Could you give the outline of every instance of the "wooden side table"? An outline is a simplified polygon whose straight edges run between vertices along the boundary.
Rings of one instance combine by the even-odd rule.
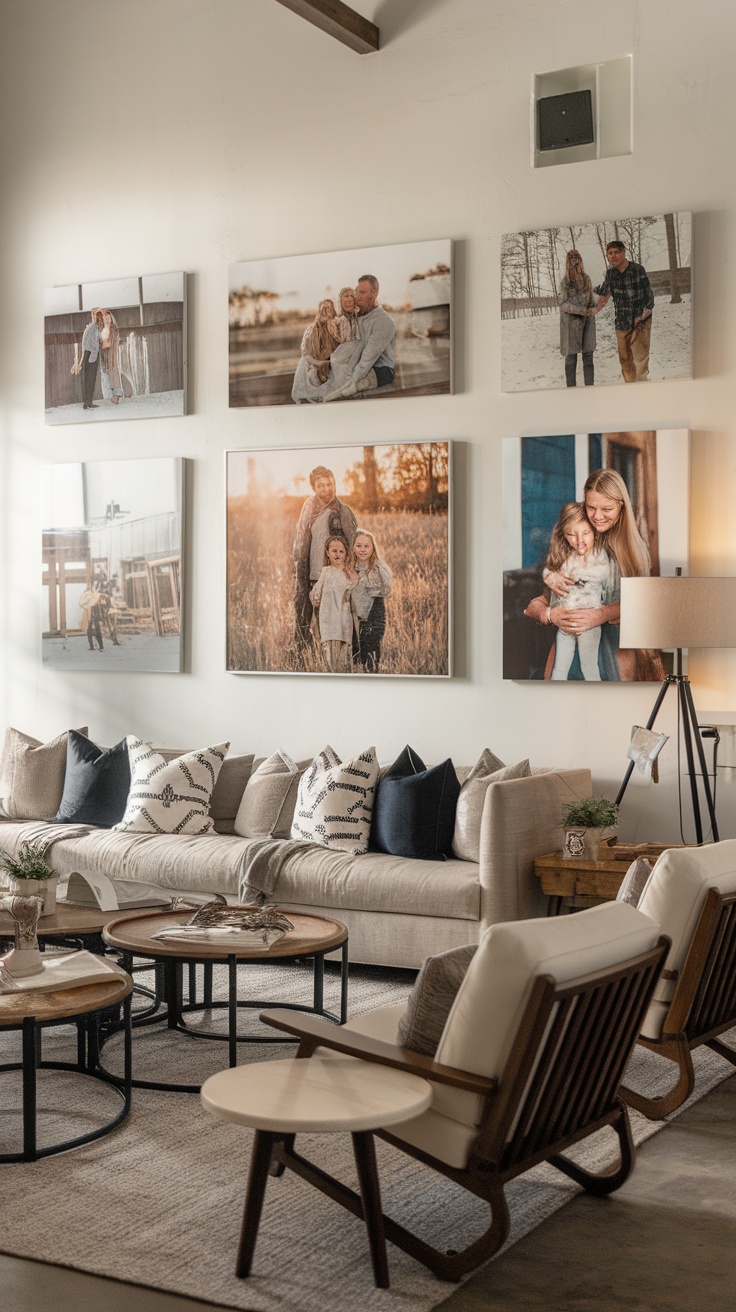
[[[389,1285],[384,1226],[372,1131],[411,1119],[427,1109],[434,1095],[430,1084],[419,1076],[346,1056],[322,1057],[318,1054],[308,1058],[294,1058],[229,1069],[210,1077],[201,1088],[202,1105],[215,1117],[255,1128],[255,1134],[236,1270],[236,1276],[246,1277],[250,1272],[268,1175],[273,1165],[279,1175],[287,1165],[308,1180],[311,1165],[294,1153],[294,1138],[299,1133],[351,1132],[361,1197],[350,1210],[365,1218],[376,1286],[386,1289]]]
[[[132,979],[121,975],[110,980],[70,988],[45,991],[24,990],[0,995],[0,1030],[22,1030],[22,1062],[0,1065],[0,1072],[22,1070],[23,1090],[23,1152],[0,1154],[0,1163],[36,1160],[92,1141],[110,1132],[129,1114],[131,1099],[131,1005]],[[122,1110],[101,1127],[72,1139],[41,1148],[37,1148],[36,1083],[38,1069],[51,1069],[75,1072],[110,1084],[122,1098]],[[122,1080],[109,1076],[99,1069],[99,1041],[98,1024],[100,1013],[123,1001],[125,1040],[124,1074]],[[44,1061],[41,1054],[42,1028],[71,1021],[77,1024],[77,1062]]]
[[[648,843],[640,844],[614,843],[598,850],[602,858],[595,862],[585,858],[566,858],[562,852],[551,853],[534,859],[534,872],[540,880],[542,891],[551,899],[548,914],[558,915],[564,905],[570,909],[582,909],[615,899],[630,864],[639,857],[654,863],[664,850],[677,845]]]

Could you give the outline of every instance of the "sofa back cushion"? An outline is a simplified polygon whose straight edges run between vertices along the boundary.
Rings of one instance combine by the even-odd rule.
[[[291,837],[359,856],[368,852],[374,799],[378,778],[379,767],[374,746],[344,764],[328,744],[300,778],[297,803],[291,828]]]
[[[667,849],[657,860],[639,901],[639,910],[659,923],[662,931],[673,940],[665,964],[666,971],[681,973],[690,944],[709,889],[716,888],[721,894],[736,893],[736,838],[700,847]],[[677,978],[667,979],[660,977],[642,1031],[645,1037],[656,1039],[660,1037],[662,1025],[678,982]]]
[[[124,816],[114,829],[128,832],[152,834],[211,834],[215,829],[209,811],[213,790],[229,745],[225,743],[178,757],[167,763],[161,755],[135,736],[129,735],[127,739],[131,773],[131,788]]]
[[[430,860],[444,860],[451,856],[456,808],[460,785],[450,758],[429,770],[418,756],[408,745],[380,780],[374,805],[371,841],[376,850],[397,856]]]
[[[480,858],[480,836],[482,816],[488,788],[493,782],[526,777],[531,774],[529,760],[525,759],[512,766],[505,766],[486,748],[461,786],[457,804],[452,846],[453,854],[460,859],[478,862]]]
[[[125,813],[131,782],[131,773],[126,739],[122,740],[112,748],[105,750],[80,733],[69,731],[68,735],[66,772],[61,803],[54,819],[54,823],[78,823],[110,828],[121,820]]]
[[[235,819],[234,832],[246,838],[288,838],[290,834],[300,777],[307,763],[297,764],[283,749],[278,749],[272,755],[256,763],[244,791]]]
[[[0,783],[3,800],[2,813],[5,817],[15,819],[38,819],[47,820],[56,815],[62,798],[66,768],[68,735],[66,731],[46,744],[13,728],[7,728],[0,765]],[[76,732],[86,736],[89,730],[85,727]]]
[[[561,983],[600,969],[605,970],[655,946],[661,929],[646,915],[625,903],[607,903],[573,915],[495,924],[486,931],[467,970],[452,1007],[436,1053],[436,1061],[489,1077],[502,1077],[536,976],[549,975]]]

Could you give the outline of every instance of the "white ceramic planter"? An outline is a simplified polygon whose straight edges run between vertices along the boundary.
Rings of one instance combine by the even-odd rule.
[[[54,914],[56,910],[56,894],[58,882],[58,875],[53,875],[48,880],[16,879],[11,877],[9,881],[11,891],[21,896],[39,896],[43,898],[43,902],[40,914],[41,918]]]

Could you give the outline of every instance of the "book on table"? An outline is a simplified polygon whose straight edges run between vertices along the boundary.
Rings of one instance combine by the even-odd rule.
[[[170,894],[155,886],[136,881],[112,879],[101,873],[73,872],[60,883],[57,900],[64,904],[98,908],[103,911],[128,910],[171,906],[173,900]]]

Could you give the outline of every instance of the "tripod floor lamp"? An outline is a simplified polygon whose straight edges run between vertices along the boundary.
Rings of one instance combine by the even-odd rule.
[[[646,728],[651,729],[670,685],[675,687],[679,701],[697,843],[703,843],[703,833],[695,757],[696,753],[702,775],[704,799],[714,842],[720,840],[702,741],[689,679],[682,671],[682,652],[684,648],[736,648],[736,578],[682,577],[678,571],[675,577],[625,578],[621,580],[620,647],[625,648],[654,649],[675,649],[675,672],[663,680]],[[622,800],[634,766],[633,760],[627,770],[616,798],[618,804]]]

